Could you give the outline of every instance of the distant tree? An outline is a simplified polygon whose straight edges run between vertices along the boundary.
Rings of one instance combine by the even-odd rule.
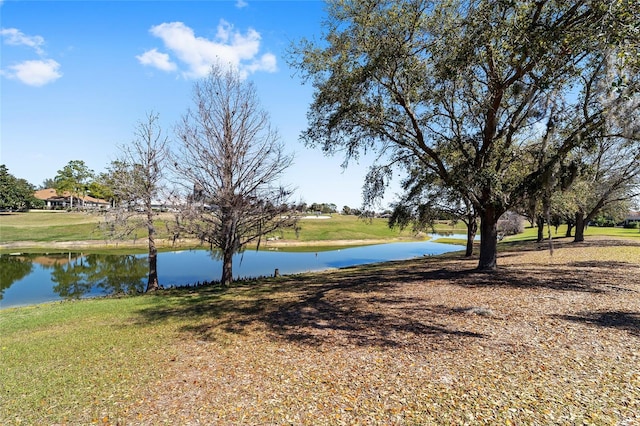
[[[345,205],[344,207],[343,205],[342,214],[345,215],[350,215],[352,214],[352,210],[349,206]]]
[[[62,169],[58,171],[56,177],[54,178],[56,191],[60,196],[65,192],[70,192],[70,202],[72,208],[74,204],[74,197],[83,200],[83,198],[87,193],[89,185],[94,175],[93,171],[87,167],[84,161],[80,160],[72,160]],[[84,201],[76,204],[83,205]]]
[[[563,191],[555,191],[550,200],[551,207],[552,221],[551,225],[556,227],[556,233],[558,227],[562,224],[566,224],[567,228],[564,237],[571,237],[575,224],[575,213],[577,209],[573,195],[573,191],[570,189]]]
[[[105,172],[101,173],[97,176],[95,181],[100,187],[105,188],[104,192],[108,194],[108,199],[111,207],[101,212],[104,220],[99,224],[102,230],[106,239],[118,241],[132,236],[137,239],[137,231],[143,225],[140,220],[141,216],[137,210],[139,205],[135,195],[131,193],[129,188],[136,177],[134,173],[134,166],[126,163],[121,160],[114,160],[107,167]]]
[[[337,205],[333,203],[312,203],[309,207],[309,211],[316,213],[328,214],[333,213],[337,213]]]
[[[109,200],[112,206],[119,209],[132,210],[135,208],[135,199],[129,191],[121,185],[121,182],[128,182],[134,179],[133,171],[133,167],[122,160],[118,159],[113,161],[106,167],[106,171],[99,174],[93,182],[101,189],[102,195],[107,197],[103,199]],[[122,151],[118,154],[122,157]]]
[[[467,240],[465,254],[466,258],[472,256],[478,223],[478,215],[470,200],[443,185],[437,174],[425,173],[419,168],[412,168],[409,175],[402,183],[404,193],[397,202],[393,203],[394,208],[389,220],[390,227],[397,226],[401,229],[411,225],[415,233],[429,230],[434,231],[435,221],[444,217],[457,221],[461,221],[467,226]]]
[[[600,139],[596,147],[583,155],[584,166],[583,171],[572,191],[574,197],[575,213],[575,242],[584,241],[584,232],[586,225],[600,214],[609,212],[609,216],[616,217],[615,210],[628,211],[632,199],[640,194],[640,139],[615,137]],[[640,127],[639,103],[636,108],[635,119],[631,125]],[[621,131],[621,136],[626,131]],[[635,134],[638,130],[633,129]]]
[[[318,213],[322,212],[322,204],[313,202],[309,207],[309,209],[311,212]]]
[[[45,189],[54,188],[55,186],[55,180],[52,178],[47,178],[45,179],[44,179],[40,186],[40,189]]]
[[[608,131],[603,125],[612,110],[624,104],[626,97],[635,96],[640,78],[638,63],[640,1],[487,1],[456,0],[440,2],[425,0],[358,2],[329,0],[324,41],[303,40],[293,49],[293,66],[307,74],[316,92],[308,114],[309,126],[302,136],[307,145],[320,147],[326,153],[345,153],[347,161],[364,152],[376,151],[387,171],[418,162],[426,173],[436,173],[444,184],[471,201],[480,218],[481,241],[478,269],[489,270],[497,268],[497,223],[502,214],[523,202],[526,194],[543,185],[547,174],[575,148],[593,143],[593,136]],[[551,135],[540,164],[523,155],[532,141],[537,140],[545,121]]]
[[[112,163],[109,171],[104,177],[104,186],[110,189],[113,198],[117,201],[115,206],[106,213],[106,225],[112,230],[119,226],[121,236],[129,234],[141,224],[137,221],[142,216],[142,226],[146,227],[148,243],[148,260],[149,268],[146,292],[157,290],[159,286],[157,267],[157,249],[155,240],[156,230],[154,219],[158,213],[153,208],[153,204],[161,195],[162,190],[165,186],[165,177],[168,167],[169,152],[168,147],[168,137],[164,135],[158,121],[160,117],[155,113],[149,113],[144,120],[137,124],[132,142],[120,148],[120,158]]]
[[[516,212],[508,211],[501,218],[498,223],[498,230],[500,234],[504,237],[505,236],[515,235],[524,232],[524,226],[523,217]]]
[[[551,226],[553,217],[564,217],[570,203],[567,192],[579,174],[580,168],[579,162],[574,158],[573,153],[569,153],[564,160],[557,162],[554,167],[547,167],[546,171],[536,183],[536,186],[530,186],[526,192],[519,207],[514,205],[514,211],[518,210],[532,222],[537,225],[537,242],[541,242],[544,238],[544,224]],[[545,132],[538,143],[532,145],[528,153],[534,162],[537,162],[539,168],[544,166],[548,154],[547,145],[554,132],[554,127],[548,123]],[[549,241],[551,242],[551,234],[548,230]]]
[[[292,158],[284,153],[284,146],[277,132],[271,127],[268,114],[261,109],[254,84],[241,79],[237,72],[214,66],[207,77],[194,84],[193,102],[194,108],[187,111],[177,129],[180,145],[174,161],[177,174],[183,181],[190,193],[197,187],[200,200],[193,200],[189,209],[184,212],[184,226],[187,231],[219,250],[223,261],[221,284],[226,287],[232,283],[233,255],[243,250],[246,245],[253,242],[260,244],[261,237],[277,229],[294,224],[294,218],[286,209],[286,203],[291,191],[277,184],[281,174],[292,163]]]
[[[111,201],[114,195],[113,192],[113,188],[108,185],[107,180],[107,175],[104,173],[100,173],[90,182],[87,188],[87,191],[90,196],[107,201]]]
[[[5,165],[0,165],[0,210],[23,210],[40,207],[42,206],[42,202],[34,197],[34,186],[27,182],[26,180],[17,178],[10,173]]]

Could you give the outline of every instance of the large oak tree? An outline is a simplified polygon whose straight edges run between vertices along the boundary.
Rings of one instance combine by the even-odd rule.
[[[331,154],[342,152],[348,159],[373,149],[384,159],[379,171],[419,163],[425,172],[438,175],[442,183],[472,203],[480,218],[481,243],[478,269],[494,269],[497,265],[497,224],[501,214],[544,186],[573,149],[587,146],[608,132],[607,115],[635,92],[637,75],[628,69],[637,65],[639,3],[635,1],[575,0],[550,0],[526,1],[450,0],[446,1],[332,0],[327,3],[328,16],[321,41],[302,40],[293,47],[291,61],[314,86],[316,92],[308,114],[309,126],[302,136],[307,145],[319,147]]]

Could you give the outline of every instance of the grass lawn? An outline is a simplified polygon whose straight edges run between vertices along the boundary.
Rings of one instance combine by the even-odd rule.
[[[71,243],[84,242],[89,244],[93,250],[116,250],[116,245],[113,241],[108,247],[98,226],[103,217],[98,214],[75,212],[45,211],[33,211],[26,213],[0,214],[0,244],[6,247],[0,247],[0,252],[8,252],[18,249],[51,249],[56,247],[67,248]],[[300,229],[297,235],[291,228],[270,236],[278,238],[278,242],[270,245],[288,246],[291,250],[304,250],[300,246],[307,246],[311,243],[315,243],[314,251],[318,251],[320,245],[326,248],[348,245],[361,245],[386,241],[422,239],[413,235],[410,229],[401,230],[388,228],[386,219],[365,220],[354,216],[333,215],[330,219],[301,219],[298,224]],[[173,243],[167,239],[165,222],[171,220],[170,214],[159,216],[156,225],[160,249],[164,246],[171,248]],[[135,244],[131,241],[118,242],[117,247],[145,247],[145,229],[139,229]],[[446,222],[437,224],[436,230],[440,232],[464,232],[464,224],[453,226]],[[198,242],[183,240],[180,244],[192,245]]]
[[[97,231],[97,226],[101,217],[97,215],[57,211],[35,211],[26,213],[0,213],[0,242],[4,243],[18,241],[34,241],[49,242],[53,241],[92,240],[101,238]]]
[[[464,259],[458,254],[342,269],[337,271],[272,278],[223,291],[210,287],[165,291],[150,295],[63,302],[0,311],[0,424],[218,424],[231,425],[282,424],[311,425],[363,424],[378,425],[403,424],[567,424],[628,425],[640,423],[640,257],[640,240],[594,237],[581,244],[558,240],[552,257],[543,244],[526,241],[500,244],[499,270],[488,274],[474,271],[477,259]]]
[[[34,210],[29,212],[7,213],[0,213],[0,243],[6,243],[26,241],[39,242],[56,242],[104,240],[105,236],[99,225],[105,218],[99,213]],[[156,222],[156,228],[159,238],[167,238],[165,223],[173,218],[168,214],[160,214]],[[146,229],[141,227],[135,231],[131,238],[143,239],[146,235]]]
[[[640,230],[636,229],[627,229],[619,227],[599,227],[591,226],[586,229],[584,234],[586,239],[592,237],[596,237],[635,238],[640,240]],[[503,242],[530,241],[535,241],[537,238],[537,227],[526,227],[523,233],[505,237]],[[562,224],[557,230],[551,227],[551,235],[552,239],[564,239],[566,234],[567,226]],[[467,239],[454,239],[446,238],[438,238],[437,241],[445,243],[465,245]],[[544,239],[548,240],[548,230],[545,226],[544,233]],[[460,232],[466,234],[466,229],[462,229]]]
[[[52,211],[33,211],[26,213],[0,214],[0,253],[9,253],[18,250],[25,252],[36,252],[75,249],[81,249],[85,252],[118,253],[141,253],[146,252],[145,229],[137,230],[135,239],[126,241],[106,241],[97,224],[104,219],[98,214]],[[424,240],[425,236],[414,235],[411,229],[389,229],[386,219],[377,218],[372,220],[361,219],[355,216],[345,216],[336,214],[327,219],[301,218],[298,223],[299,230],[297,234],[293,229],[284,230],[266,237],[276,237],[277,241],[262,240],[262,248],[267,249],[274,247],[289,251],[310,251],[331,250],[344,247],[398,241]],[[157,244],[159,250],[173,250],[177,247],[188,248],[200,246],[200,242],[187,239],[179,240],[177,244],[168,238],[165,223],[171,220],[171,214],[159,215],[156,226],[158,231]],[[588,238],[594,236],[606,236],[640,238],[640,231],[633,229],[588,227],[584,234]],[[435,224],[435,232],[443,234],[466,234],[465,225],[461,222],[454,225],[447,221],[441,221]],[[505,238],[504,242],[536,240],[537,228],[526,228],[523,233]],[[466,240],[447,237],[438,237],[436,241],[453,244],[465,245]],[[556,231],[552,230],[552,238],[562,238],[567,230],[565,224]]]

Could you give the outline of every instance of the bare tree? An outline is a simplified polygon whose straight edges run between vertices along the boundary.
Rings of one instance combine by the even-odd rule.
[[[177,133],[181,144],[174,162],[178,176],[184,179],[186,187],[192,192],[183,222],[186,231],[219,250],[223,261],[221,284],[227,287],[232,281],[232,257],[250,243],[260,244],[261,237],[282,227],[292,225],[294,220],[286,203],[291,191],[277,183],[281,174],[292,163],[292,157],[284,154],[284,147],[276,130],[271,127],[268,114],[260,108],[254,84],[241,79],[235,71],[213,66],[208,76],[195,84],[193,98],[194,108],[187,111],[177,129]]]
[[[153,202],[158,199],[164,186],[165,172],[169,156],[168,143],[168,138],[164,135],[158,122],[159,118],[158,114],[152,112],[147,114],[145,121],[139,122],[134,133],[135,137],[130,144],[121,147],[121,158],[113,162],[108,175],[107,182],[112,188],[115,202],[115,206],[107,212],[105,223],[112,237],[122,238],[134,232],[141,226],[146,228],[148,239],[148,257],[149,271],[146,292],[157,290],[159,286],[157,267],[157,249],[155,240],[156,232],[154,220],[158,213],[153,207]]]

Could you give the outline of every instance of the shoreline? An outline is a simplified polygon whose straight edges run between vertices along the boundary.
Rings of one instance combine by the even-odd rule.
[[[147,239],[142,238],[135,240],[114,241],[94,240],[62,241],[46,242],[29,240],[4,243],[0,243],[0,253],[10,250],[71,250],[75,249],[98,250],[146,249],[148,244]],[[260,244],[260,249],[274,249],[316,247],[347,247],[402,242],[430,241],[428,238],[389,238],[387,239],[356,239],[334,240],[321,240],[309,241],[287,240],[265,241]],[[174,242],[167,239],[156,239],[157,250],[172,249],[201,249],[208,248],[207,244],[195,239],[184,239]],[[255,248],[256,244],[250,244],[247,248]]]

